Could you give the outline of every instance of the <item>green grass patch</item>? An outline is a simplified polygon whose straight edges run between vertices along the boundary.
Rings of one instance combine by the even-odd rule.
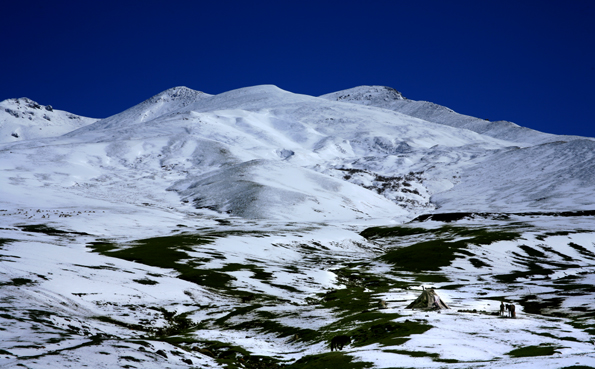
[[[91,269],[100,270],[107,270],[118,271],[119,269],[115,267],[109,265],[105,265],[91,266],[79,264],[73,264],[74,266]]]
[[[322,295],[320,301],[322,306],[329,309],[332,309],[338,312],[340,316],[349,315],[355,313],[359,313],[365,310],[367,310],[373,307],[371,300],[371,292],[366,292],[364,287],[353,286],[353,287],[330,291]]]
[[[206,340],[198,340],[188,337],[181,337],[170,337],[164,340],[169,343],[188,350],[194,351],[212,358],[221,366],[228,369],[238,369],[242,368],[249,369],[279,369],[287,367],[281,361],[273,357],[258,355],[253,355],[242,347],[231,344],[218,341]]]
[[[575,261],[575,259],[556,250],[555,249],[544,244],[539,245],[539,247],[543,249],[545,251],[555,254],[559,256],[565,261],[570,261],[568,262]]]
[[[529,331],[529,333],[536,335],[537,335],[554,339],[575,342],[580,342],[577,338],[570,336],[565,336],[555,335],[550,333],[544,332],[537,332]]]
[[[413,334],[423,334],[433,326],[412,321],[406,320],[405,322],[399,323],[391,321],[376,322],[377,321],[364,324],[358,328],[350,332],[354,346],[359,347],[377,343],[384,346],[393,346],[401,344],[407,341],[409,336]]]
[[[4,245],[11,242],[16,242],[16,240],[12,239],[4,238],[0,238],[0,248]]]
[[[457,258],[462,258],[468,256],[476,256],[465,249],[470,245],[487,245],[498,241],[518,239],[522,235],[516,232],[470,228],[445,226],[433,231],[441,238],[416,243],[412,245],[391,249],[379,258],[382,260],[392,264],[404,270],[413,272],[428,271],[438,271],[443,267],[448,266]],[[466,237],[463,239],[456,239],[461,237]]]
[[[375,227],[367,228],[359,234],[366,239],[371,240],[380,238],[401,237],[407,236],[427,233],[432,231],[422,228],[416,228],[410,227],[397,226],[393,227]]]
[[[260,332],[275,333],[278,338],[288,337],[295,337],[297,334],[297,340],[302,341],[317,341],[320,337],[320,333],[311,329],[305,329],[292,327],[283,325],[273,320],[262,318],[264,319],[253,319],[231,326],[230,329],[243,330],[256,330]]]
[[[284,367],[288,369],[328,369],[332,368],[351,369],[358,369],[369,368],[373,366],[373,363],[363,362],[353,362],[353,357],[352,357],[341,352],[331,352],[315,355],[311,355],[303,357],[292,364]]]
[[[336,321],[326,326],[324,329],[332,333],[323,338],[329,340],[336,334],[336,331],[341,331],[346,335],[348,330],[352,331],[358,327],[368,328],[372,325],[390,322],[401,317],[401,315],[396,313],[385,313],[378,310],[368,310],[349,315],[344,316]]]
[[[254,310],[263,306],[260,304],[252,304],[252,305],[241,307],[236,307],[229,313],[224,316],[219,318],[213,321],[218,325],[225,327],[229,327],[232,325],[227,324],[227,320],[233,317],[237,316],[246,315],[250,313]]]
[[[567,236],[573,234],[585,233],[589,233],[594,232],[590,230],[586,230],[576,229],[578,230],[566,231],[547,232],[541,235],[536,236],[536,239],[543,241],[548,237],[555,236]]]
[[[595,258],[595,253],[582,246],[572,242],[571,241],[568,245],[574,249],[582,255],[587,258],[591,259]]]
[[[80,235],[85,236],[90,236],[90,234],[82,232],[66,231],[61,230],[48,226],[44,224],[38,224],[34,225],[26,225],[18,226],[22,231],[36,233],[41,233],[52,236]]]
[[[260,238],[264,238],[272,236],[269,231],[247,230],[225,230],[223,231],[212,231],[207,233],[208,237],[219,238],[223,238],[231,236],[250,236]]]
[[[344,289],[334,290],[319,295],[318,303],[324,308],[333,310],[338,319],[334,322],[324,327],[319,334],[320,339],[329,341],[338,334],[345,334],[351,336],[353,346],[363,346],[378,343],[385,345],[397,345],[406,342],[410,334],[421,334],[428,330],[431,326],[409,321],[398,323],[392,321],[402,316],[394,313],[388,313],[378,309],[379,299],[373,295],[382,292],[387,291],[402,283],[392,281],[383,277],[376,277],[366,272],[364,265],[357,265],[358,269],[355,269],[356,265],[333,271],[339,276],[339,281],[348,286]]]
[[[549,356],[555,354],[556,347],[552,346],[529,346],[516,349],[509,352],[508,355],[512,357],[523,357],[544,356]]]
[[[451,227],[443,227],[447,230],[456,235],[468,237],[467,244],[484,245],[488,245],[500,241],[509,241],[517,239],[521,237],[522,233],[510,231],[497,230],[493,230],[477,228]]]
[[[209,256],[204,258],[190,257],[190,253],[202,245],[213,243],[216,237],[223,237],[231,232],[211,232],[206,235],[188,234],[183,234],[145,239],[119,244],[104,240],[93,242],[87,244],[92,250],[107,256],[115,257],[148,265],[162,268],[173,269],[180,273],[179,278],[206,287],[216,289],[221,293],[226,293],[240,297],[246,293],[230,288],[230,283],[237,279],[227,272],[243,270],[248,270],[253,273],[253,277],[266,282],[270,280],[273,274],[254,264],[246,264],[230,263],[218,269],[205,269],[201,267],[204,263],[214,259],[226,260],[225,256],[214,251],[205,250],[201,253]],[[297,292],[296,288],[286,287],[290,291]],[[239,232],[242,233],[253,234],[256,232]],[[145,279],[136,282],[141,283],[149,279]],[[281,288],[285,286],[275,286]]]
[[[175,312],[170,312],[163,308],[154,308],[154,310],[161,312],[168,323],[165,327],[156,327],[145,324],[134,324],[123,322],[108,316],[96,316],[95,319],[105,323],[111,324],[129,329],[135,331],[147,333],[147,336],[151,336],[160,339],[165,340],[167,337],[186,334],[195,329],[198,326],[186,316],[191,313],[175,314]]]
[[[519,278],[528,278],[538,276],[547,276],[554,273],[554,271],[543,267],[532,259],[523,263],[529,269],[525,271],[513,271],[508,274],[495,275],[492,277],[500,282],[505,283],[511,283],[515,282]]]
[[[207,287],[225,290],[231,281],[236,279],[223,271],[200,269],[201,263],[211,259],[204,259],[190,258],[188,252],[193,251],[193,247],[212,243],[214,238],[190,234],[182,234],[163,237],[150,238],[122,244],[118,244],[102,241],[89,243],[88,246],[96,252],[109,256],[157,267],[173,269],[180,273],[179,278]]]
[[[491,267],[491,265],[486,263],[483,261],[477,258],[469,258],[470,263],[476,268],[481,269],[479,268],[487,267]]]
[[[152,280],[148,278],[143,278],[145,279],[133,279],[134,282],[145,285],[155,285],[159,283],[158,281]]]
[[[441,359],[439,354],[435,353],[430,353],[422,351],[417,351],[397,350],[389,349],[387,350],[382,350],[385,352],[398,354],[402,355],[406,355],[412,357],[426,357],[431,358],[434,362],[453,363],[458,363],[459,361],[455,359]]]
[[[126,328],[131,330],[138,331],[146,332],[150,331],[151,328],[147,326],[139,324],[132,324],[124,322],[122,322],[111,317],[105,316],[97,316],[92,318],[95,319],[104,323],[112,324],[118,326]]]
[[[398,283],[392,280],[386,278],[376,273],[370,273],[365,270],[368,265],[360,264],[356,270],[355,265],[338,269],[332,269],[331,271],[337,275],[337,281],[342,284],[352,287],[362,287],[374,290],[376,293],[389,291],[391,288],[400,287],[406,287],[407,285],[402,283]]]
[[[325,308],[332,309],[338,313],[341,317],[360,313],[364,311],[376,309],[380,300],[372,295],[387,292],[395,288],[406,288],[410,286],[410,283],[385,277],[384,275],[367,271],[370,266],[366,263],[351,263],[344,267],[330,270],[337,275],[337,282],[346,286],[346,288],[329,291],[322,294],[318,294],[318,298],[317,302]]]
[[[420,351],[394,350],[396,349],[388,349],[386,350],[382,350],[385,352],[397,354],[404,355],[412,357],[429,357],[433,359],[439,357],[439,354],[435,353],[431,353]]]
[[[529,246],[525,245],[520,245],[519,248],[520,248],[528,255],[532,257],[537,257],[542,258],[546,257],[546,254]]]
[[[415,244],[411,246],[404,247],[391,250],[381,257],[382,260],[395,265],[402,269],[413,272],[428,271],[439,271],[441,267],[450,265],[452,261],[458,257],[455,253],[459,249],[468,245],[462,242],[456,243],[445,242],[445,240],[433,240]]]
[[[522,300],[518,303],[523,306],[524,313],[535,314],[544,314],[544,310],[560,308],[564,298],[558,297],[551,298],[547,299],[535,299],[530,296],[526,296],[521,299]]]
[[[31,285],[37,282],[34,281],[26,278],[12,278],[10,282],[6,282],[0,283],[0,286],[13,286],[17,287]]]
[[[120,245],[105,242],[91,243],[89,245],[94,251],[111,256],[142,263],[148,265],[170,268],[179,261],[188,258],[187,252],[193,251],[192,247],[205,244],[212,243],[213,239],[194,235],[172,235],[174,236],[159,237],[140,240]]]
[[[95,252],[103,254],[104,253],[115,250],[118,248],[118,244],[110,241],[108,240],[99,240],[95,241],[89,242],[85,245],[90,248]]]
[[[122,360],[130,361],[135,362],[143,362],[143,360],[136,358],[132,356],[119,356],[119,359]]]

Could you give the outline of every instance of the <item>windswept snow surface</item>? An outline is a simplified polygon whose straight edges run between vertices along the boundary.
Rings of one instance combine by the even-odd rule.
[[[595,142],[588,138],[550,135],[503,123],[463,116],[431,103],[410,101],[393,89],[368,85],[319,97],[297,95],[266,84],[212,95],[182,87],[171,88],[123,112],[99,121],[44,107],[25,98],[0,102],[0,310],[0,367],[80,367],[223,367],[227,361],[250,368],[290,364],[299,369],[302,358],[362,362],[378,367],[448,367],[453,368],[594,366],[592,305],[595,264],[595,159]],[[422,285],[433,286],[453,309],[441,312],[404,310],[418,294]],[[449,225],[435,221],[402,225],[423,213],[469,212]],[[328,354],[328,341],[337,334],[350,334],[354,341],[340,353]],[[501,301],[517,304],[517,320],[494,315]],[[381,298],[388,308],[378,309]]]
[[[8,191],[22,192],[41,186],[89,197],[176,208],[180,198],[165,191],[177,191],[182,198],[200,208],[207,208],[242,217],[297,220],[340,219],[353,218],[356,212],[360,218],[405,218],[433,210],[438,205],[446,209],[456,209],[467,203],[475,204],[460,209],[507,211],[529,208],[539,210],[594,209],[595,180],[588,139],[564,141],[565,136],[547,144],[524,146],[467,130],[433,123],[389,110],[294,94],[272,86],[255,86],[213,96],[181,87],[168,90],[124,112],[73,131],[61,137],[5,145],[1,150],[3,169],[11,174],[2,178]],[[394,91],[391,101],[407,101]],[[577,172],[581,173],[580,183],[573,185]],[[481,167],[491,179],[484,181]],[[327,201],[336,203],[337,198],[342,205],[332,206]],[[526,171],[527,164],[536,171]],[[272,208],[283,208],[282,214]]]
[[[25,140],[58,136],[97,121],[99,119],[88,118],[55,109],[50,105],[43,106],[34,101],[27,98],[20,98],[16,99],[8,99],[0,102],[0,144]]]
[[[585,139],[567,142],[561,141],[538,145],[527,148],[505,151],[492,156],[465,171],[462,176],[460,185],[450,190],[436,195],[433,199],[441,211],[510,211],[514,209],[518,211],[559,210],[570,209],[593,209],[595,169],[595,141]],[[506,170],[514,175],[503,175]],[[448,199],[456,199],[456,204]]]
[[[418,101],[407,99],[399,92],[389,87],[381,86],[361,86],[324,95],[320,97],[335,101],[341,101],[393,110],[431,122],[442,124],[454,127],[467,129],[485,135],[514,142],[521,145],[531,145],[561,140],[567,141],[584,138],[579,136],[562,136],[544,133],[534,130],[506,121],[491,121],[457,113],[446,107],[425,101]]]

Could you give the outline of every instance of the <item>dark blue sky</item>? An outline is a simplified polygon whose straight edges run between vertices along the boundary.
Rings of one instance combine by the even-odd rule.
[[[2,6],[0,66],[0,100],[15,97],[28,97],[40,103],[85,116],[101,118],[120,112],[168,88],[181,85],[212,94],[259,84],[274,84],[288,91],[316,96],[360,85],[385,85],[395,88],[411,99],[431,101],[451,108],[458,112],[492,120],[507,120],[545,132],[595,137],[595,0],[477,1],[372,1],[277,0],[273,1],[78,1],[5,1]]]

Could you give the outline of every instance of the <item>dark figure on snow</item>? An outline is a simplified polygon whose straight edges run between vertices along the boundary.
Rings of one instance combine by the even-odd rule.
[[[506,309],[508,312],[508,316],[512,318],[516,318],[515,305],[513,304],[506,304]]]
[[[344,335],[339,335],[332,338],[330,348],[331,346],[331,351],[338,350],[342,350],[344,346],[350,344],[351,340],[350,336]]]

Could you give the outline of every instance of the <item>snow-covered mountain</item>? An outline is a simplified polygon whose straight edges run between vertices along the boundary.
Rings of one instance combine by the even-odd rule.
[[[93,367],[291,367],[379,367],[460,368],[595,365],[592,352],[595,242],[595,139],[582,137],[550,135],[506,122],[488,122],[427,102],[409,100],[391,87],[363,86],[318,97],[295,94],[267,84],[211,95],[184,87],[174,87],[120,113],[101,120],[81,117],[22,99],[0,102],[0,343],[0,367],[78,366],[83,361]],[[422,289],[421,285],[436,287],[440,296],[454,309],[445,312],[404,310]],[[517,304],[519,319],[508,319],[493,314],[503,300]],[[328,353],[329,339],[349,334],[352,343],[341,352]]]
[[[107,201],[126,201],[137,205],[145,203],[174,208],[184,203],[241,217],[296,220],[313,220],[390,218],[407,219],[439,207],[449,211],[513,212],[518,211],[582,210],[595,208],[595,181],[592,156],[595,141],[584,138],[548,135],[511,125],[497,134],[487,134],[477,127],[482,120],[457,114],[445,108],[439,108],[443,113],[435,115],[436,106],[428,103],[417,104],[415,118],[404,104],[414,104],[393,89],[374,87],[358,88],[320,98],[290,93],[273,86],[257,86],[232,91],[213,96],[183,87],[167,90],[123,112],[84,126],[65,135],[42,141],[31,141],[5,146],[1,153],[5,168],[23,179],[16,182],[5,176],[3,187],[22,193],[26,177],[28,184]],[[171,196],[167,191],[175,191],[180,197]]]
[[[0,144],[5,143],[47,137],[53,137],[61,135],[94,122],[99,119],[86,118],[78,115],[55,109],[50,105],[43,106],[27,98],[20,98],[16,99],[8,99],[0,102]]]
[[[530,129],[507,121],[491,121],[457,113],[446,107],[426,101],[418,101],[407,99],[399,92],[389,87],[381,86],[360,86],[353,88],[324,95],[320,98],[382,108],[396,111],[428,121],[454,127],[467,129],[488,136],[514,142],[522,146],[532,145],[556,141],[568,141],[585,138],[578,136],[564,136],[549,134]]]

